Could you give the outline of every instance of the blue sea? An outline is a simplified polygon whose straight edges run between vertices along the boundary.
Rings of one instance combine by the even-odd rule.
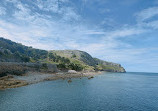
[[[18,88],[13,89],[9,89],[0,91],[0,111],[158,111],[158,73],[132,73],[105,73],[96,76],[92,79],[85,78],[79,79],[81,78],[74,78],[71,83],[68,83],[67,80],[63,80],[47,81]]]

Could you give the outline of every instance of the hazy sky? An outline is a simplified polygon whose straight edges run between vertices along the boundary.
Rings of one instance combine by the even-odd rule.
[[[104,60],[120,63],[127,71],[158,72],[158,0],[0,0],[0,36],[23,44],[28,46],[32,46],[36,48],[51,50],[62,49],[76,49],[85,51],[89,53],[94,57],[97,57]]]

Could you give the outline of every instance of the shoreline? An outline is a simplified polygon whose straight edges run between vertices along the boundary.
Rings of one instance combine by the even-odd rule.
[[[49,73],[33,72],[28,72],[25,74],[21,76],[10,75],[6,76],[0,78],[0,90],[4,90],[7,89],[20,87],[28,85],[37,83],[45,81],[50,81],[62,79],[65,80],[63,79],[68,79],[68,82],[72,82],[71,79],[72,78],[77,78],[88,77],[88,79],[94,78],[94,76],[99,75],[103,72],[100,71],[98,72],[81,72],[73,73],[63,72],[53,73]]]

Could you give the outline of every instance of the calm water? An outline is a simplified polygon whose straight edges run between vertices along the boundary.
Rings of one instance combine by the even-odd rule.
[[[73,83],[67,83],[67,80],[48,81],[23,87],[1,91],[0,92],[0,111],[158,111],[158,74],[150,73],[129,73],[123,74],[110,73],[97,76],[93,79],[88,80],[87,78],[77,79],[72,79]]]

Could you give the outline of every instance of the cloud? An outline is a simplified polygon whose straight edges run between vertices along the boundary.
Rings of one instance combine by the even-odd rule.
[[[38,0],[36,4],[38,7],[40,9],[44,11],[50,11],[54,13],[60,13],[61,11],[59,7],[59,1],[57,0],[52,0],[54,1],[50,0],[42,1],[43,0]]]
[[[35,6],[36,4],[40,10],[41,9],[43,11],[50,11],[54,13],[61,13],[59,14],[63,13],[64,9],[63,11],[63,5],[69,2],[68,0],[47,0],[43,1],[41,0],[37,0],[37,2],[35,2]]]
[[[70,8],[67,8],[64,12],[63,20],[70,21],[75,21],[73,20],[79,21],[80,17],[80,16],[73,11],[72,10],[74,9]]]
[[[141,11],[136,13],[135,15],[137,19],[136,18],[137,22],[137,25],[140,27],[144,28],[148,28],[148,30],[149,30],[153,29],[151,30],[158,29],[158,20],[155,18],[158,17],[158,7],[156,6],[154,7],[150,7],[145,9]]]
[[[36,48],[38,48],[42,46],[43,49],[49,49],[47,50],[56,49],[78,49],[86,51],[94,55],[95,55],[97,51],[99,54],[99,51],[107,49],[113,51],[113,48],[124,46],[128,47],[129,45],[116,40],[117,38],[121,37],[125,37],[138,34],[143,33],[143,30],[134,28],[127,27],[123,27],[122,29],[110,31],[105,31],[99,28],[90,28],[83,24],[75,25],[77,24],[70,24],[70,22],[65,22],[65,20],[69,21],[73,17],[78,20],[80,15],[74,12],[73,8],[69,7],[65,8],[65,12],[61,12],[65,14],[60,20],[53,20],[51,14],[47,15],[32,11],[28,4],[22,4],[21,2],[17,1],[18,2],[14,2],[17,9],[16,9],[14,14],[14,18],[18,20],[18,23],[15,24],[1,20],[1,26],[5,32],[6,37],[12,40],[17,40],[15,41],[21,42],[26,45],[31,45]],[[52,6],[46,6],[50,4],[46,3],[40,10],[49,11],[53,11],[52,9],[48,10],[44,9]],[[92,36],[96,35],[98,38]],[[49,44],[51,45],[47,46],[45,46]],[[42,44],[46,44],[46,45],[42,45]],[[44,41],[46,42],[41,42]]]
[[[152,7],[145,9],[140,12],[134,15],[138,16],[137,17],[137,21],[140,22],[145,22],[147,20],[151,19],[153,17],[158,15],[158,7]]]
[[[73,1],[65,0],[44,0],[46,1],[38,0],[32,1],[12,0],[7,0],[6,3],[8,7],[12,3],[12,7],[13,11],[11,11],[10,18],[0,18],[0,36],[10,39],[17,42],[22,43],[25,45],[32,46],[36,48],[51,50],[64,49],[76,49],[86,51],[96,57],[106,60],[121,63],[125,66],[130,70],[130,66],[127,65],[141,64],[145,63],[145,58],[147,61],[147,63],[153,62],[156,67],[156,63],[152,61],[157,60],[155,54],[151,55],[149,54],[154,52],[158,49],[140,48],[136,48],[129,42],[132,38],[136,38],[136,42],[141,40],[140,35],[145,34],[149,32],[151,27],[157,29],[158,23],[156,20],[150,20],[150,22],[145,22],[158,14],[154,12],[152,15],[148,14],[153,8],[149,8],[141,11],[136,14],[137,23],[133,25],[128,25],[124,24],[116,29],[114,28],[117,23],[116,19],[113,19],[109,17],[105,18],[104,16],[101,22],[103,24],[95,24],[86,22],[82,22],[86,20],[82,16],[82,14],[78,13],[77,8],[81,8],[74,5]],[[101,0],[89,1],[85,0],[83,4],[87,6],[87,2],[93,4],[97,2],[101,2]],[[156,59],[149,59],[150,56]],[[107,26],[112,27],[107,30]],[[9,15],[8,11],[4,12]],[[122,41],[125,39],[126,41]],[[96,7],[90,7],[95,8]]]
[[[104,28],[106,25],[107,29],[108,27],[113,28],[119,24],[117,23],[116,22],[113,18],[104,18],[102,22],[101,23],[101,24]]]
[[[16,4],[16,8],[19,10],[15,11],[15,12],[13,16],[17,19],[21,20],[25,20],[23,21],[28,20],[30,22],[31,21],[36,18],[35,17],[34,15],[31,15],[31,9],[30,11],[29,6],[25,5],[23,5],[19,2],[17,3]]]
[[[101,35],[106,33],[104,31],[94,30],[87,30],[82,32],[80,32],[88,35]]]
[[[141,28],[137,28],[136,26],[134,27],[127,27],[117,30],[112,31],[107,33],[106,36],[108,36],[108,38],[112,38],[125,37],[133,35],[136,35],[146,32],[146,30]]]
[[[74,20],[78,21],[80,17],[76,12],[75,7],[71,6],[71,2],[68,0],[44,0],[46,1],[36,0],[38,1],[34,3],[41,11],[45,11],[49,13],[52,13],[52,15],[59,16],[60,16],[60,19],[62,15],[62,20],[65,21],[74,21]]]
[[[6,13],[6,9],[4,7],[0,7],[0,15],[5,15]]]
[[[31,45],[36,48],[49,49],[47,50],[56,49],[75,48],[75,44],[74,42],[78,39],[76,38],[80,39],[79,36],[81,35],[80,32],[79,26],[76,26],[72,24],[69,24],[69,22],[64,22],[74,18],[77,19],[78,19],[78,15],[74,12],[73,12],[71,7],[66,8],[64,13],[65,15],[59,20],[54,20],[51,15],[52,14],[47,15],[33,11],[28,4],[23,4],[22,2],[18,1],[8,1],[14,4],[14,8],[15,6],[13,16],[10,20],[10,22],[2,19],[0,19],[0,35],[4,37],[12,40],[18,42],[20,42],[26,45]],[[77,37],[77,38],[74,37],[78,36]],[[47,42],[42,42],[45,41]],[[70,42],[71,40],[71,44]]]
[[[144,24],[146,27],[150,27],[154,29],[158,29],[158,20],[157,20]]]

